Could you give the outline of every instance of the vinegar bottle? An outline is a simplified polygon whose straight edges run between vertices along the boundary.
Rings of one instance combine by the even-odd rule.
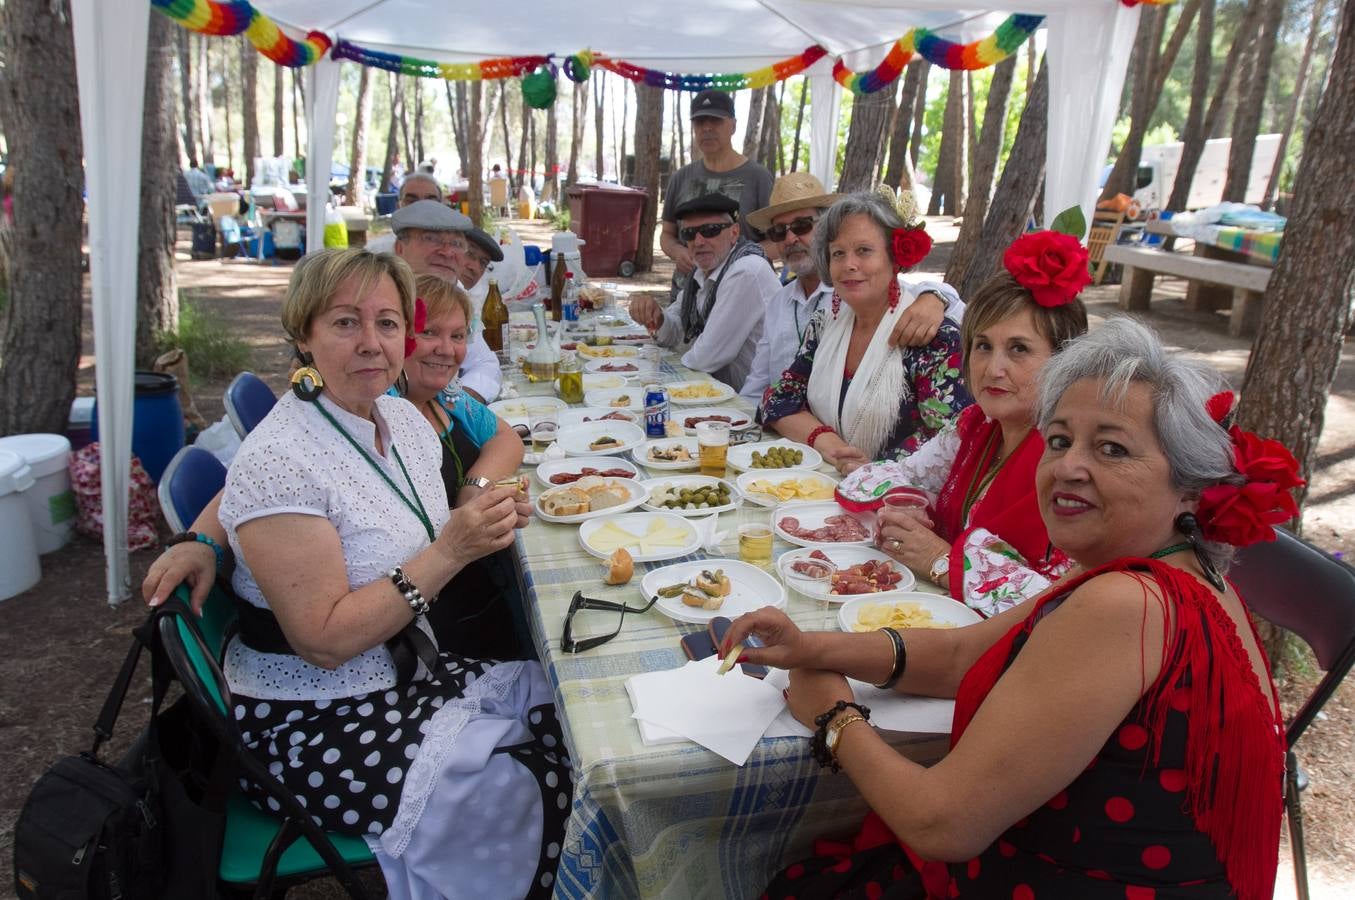
[[[503,326],[509,322],[509,313],[503,300],[496,280],[491,278],[481,314],[484,340],[491,350],[497,351],[503,350]]]

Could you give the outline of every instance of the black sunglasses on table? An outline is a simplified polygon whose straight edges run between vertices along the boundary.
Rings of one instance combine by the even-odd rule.
[[[778,243],[784,241],[788,231],[798,236],[804,236],[813,230],[816,219],[812,216],[793,219],[790,223],[770,225],[765,231],[767,238]]]
[[[565,620],[561,648],[566,653],[579,653],[598,647],[614,638],[620,633],[626,612],[637,614],[646,612],[656,604],[659,598],[655,595],[642,607],[633,607],[626,604],[589,598],[584,596],[581,591],[576,591],[569,606]],[[611,633],[576,640],[572,633],[574,616],[581,609],[610,611],[620,613],[615,629]]]
[[[678,234],[680,241],[684,244],[690,243],[698,234],[707,239],[712,239],[736,223],[732,222],[708,223],[698,226],[689,226],[680,228]]]

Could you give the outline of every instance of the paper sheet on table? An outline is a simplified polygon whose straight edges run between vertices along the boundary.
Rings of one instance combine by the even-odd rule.
[[[856,701],[871,709],[871,724],[878,728],[891,731],[947,734],[951,731],[954,709],[954,700],[901,695],[891,691],[883,691],[869,684],[848,679]],[[765,733],[766,737],[795,736],[810,737],[812,731],[796,721],[787,706],[768,727]],[[788,683],[788,673],[783,670],[773,669],[764,681],[780,692]]]
[[[675,669],[638,675],[628,680],[628,688],[639,702],[635,704],[634,718],[699,743],[737,765],[743,765],[769,724],[785,706],[781,690],[735,670],[723,675],[715,674],[720,661],[717,655]]]

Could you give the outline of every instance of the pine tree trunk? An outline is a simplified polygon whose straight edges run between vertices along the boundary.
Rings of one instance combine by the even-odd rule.
[[[483,217],[484,207],[483,175],[484,171],[483,150],[485,133],[483,110],[484,110],[482,82],[477,80],[471,82],[468,94],[468,108],[469,114],[467,136],[469,155],[467,162],[467,172],[469,200],[469,216],[477,228]]]
[[[556,110],[557,104],[553,102],[546,112],[546,132],[543,138],[543,159],[546,172],[546,178],[542,193],[542,199],[556,202],[558,198],[558,182],[560,169],[558,147],[558,122]]]
[[[767,88],[753,89],[750,95],[750,106],[745,131],[742,153],[748,159],[758,159],[761,134],[760,124],[763,116],[763,107],[766,101]]]
[[[843,165],[837,190],[842,193],[870,189],[875,183],[878,173],[876,165],[890,110],[890,95],[888,89],[872,93],[857,95],[853,101],[851,118],[845,148]]]
[[[285,153],[285,136],[284,132],[285,116],[284,110],[285,76],[284,66],[274,63],[273,68],[274,73],[273,96],[273,157],[282,157]]]
[[[399,116],[400,132],[406,164],[405,167],[407,172],[414,172],[420,160],[415,157],[415,152],[411,137],[408,112],[410,104],[409,99],[409,82],[402,82],[399,86],[401,90],[400,112]]]
[[[790,164],[790,171],[798,171],[802,133],[802,129],[809,92],[808,79],[801,79],[800,87]]]
[[[1294,126],[1307,89],[1308,79],[1315,43],[1321,29],[1320,23],[1327,6],[1326,0],[1313,0],[1310,27],[1304,48],[1290,101],[1284,115],[1280,140],[1261,206],[1266,209],[1270,208],[1277,192]]]
[[[250,42],[242,36],[239,43],[242,90],[243,150],[246,175],[245,184],[248,188],[253,186],[255,170],[255,159],[260,156],[260,140],[258,118],[258,54]]]
[[[781,118],[783,114],[785,96],[787,88],[787,80],[782,80],[780,84],[776,108],[776,124],[775,137],[777,152],[777,175],[784,175],[787,171],[784,143],[782,135]]]
[[[1234,118],[1227,174],[1222,197],[1224,201],[1244,202],[1262,113],[1265,103],[1267,85],[1277,40],[1283,17],[1285,0],[1253,0],[1253,5],[1262,5],[1264,9],[1255,45],[1250,72],[1238,91],[1238,103]]]
[[[903,79],[902,89],[891,135],[884,179],[884,183],[893,186],[901,186],[906,162],[912,125],[912,116],[921,80],[922,66],[918,64],[907,66]]]
[[[538,118],[533,111],[528,120],[530,160],[528,168],[529,176],[532,180],[533,189],[535,190],[535,173],[537,169],[538,153],[537,123]]]
[[[499,105],[505,160],[505,174],[507,178],[510,204],[518,189],[519,179],[515,171],[509,128],[509,100],[507,79],[501,79],[500,84],[500,92]]]
[[[427,158],[425,150],[423,126],[423,94],[421,78],[413,78],[412,83],[412,89],[414,93],[414,119],[415,137],[414,148],[417,159],[410,160],[412,165],[422,164]]]
[[[387,136],[383,160],[383,168],[378,191],[385,194],[391,191],[395,164],[398,154],[398,100],[399,94],[397,82],[400,76],[387,74],[387,83],[390,115],[387,130]]]
[[[959,70],[949,72],[949,84],[943,122],[942,137],[939,149],[932,196],[927,215],[939,215],[944,207],[945,214],[952,216],[958,215],[963,205],[963,173],[966,167],[964,161],[966,140],[965,133],[964,72]]]
[[[1199,19],[1195,36],[1196,44],[1188,113],[1181,135],[1183,147],[1182,163],[1188,148],[1194,147],[1194,160],[1191,167],[1192,174],[1203,146],[1204,136],[1204,114],[1209,96],[1209,86],[1213,58],[1212,47],[1215,5],[1215,0],[1203,0],[1198,13]],[[1183,177],[1184,168],[1178,165],[1178,174],[1164,208],[1175,211],[1183,209],[1189,194],[1190,177]]]
[[[1329,80],[1309,132],[1295,182],[1293,204],[1285,239],[1264,303],[1260,328],[1244,377],[1239,422],[1245,428],[1282,442],[1298,458],[1305,478],[1312,472],[1330,393],[1340,361],[1345,332],[1350,323],[1355,253],[1355,215],[1344,192],[1331,187],[1345,183],[1355,165],[1355,2],[1346,0],[1340,15],[1337,43],[1329,70]],[[1284,641],[1277,629],[1262,630],[1269,651]]]
[[[913,129],[909,143],[909,153],[912,171],[916,171],[923,132],[929,84],[929,72],[931,65],[928,61],[924,60],[913,64],[920,68],[920,84],[913,112]]]
[[[457,150],[459,166],[464,169],[469,159],[467,111],[466,86],[465,81],[457,81],[453,87],[452,82],[445,82],[454,138]]]
[[[632,169],[629,181],[625,176],[626,162],[628,154],[627,140],[629,132],[628,123],[629,114],[630,80],[622,78],[623,94],[620,127],[620,146],[619,166],[621,170],[619,180],[624,184],[636,185],[634,169]],[[643,239],[640,243],[644,243]]]
[[[646,190],[648,194],[639,227],[640,239],[635,261],[637,270],[647,271],[653,268],[653,235],[657,223],[660,173],[660,153],[663,130],[664,93],[661,88],[636,84],[635,166],[634,185]]]
[[[350,159],[350,172],[343,202],[348,205],[358,205],[361,200],[361,189],[365,182],[365,166],[367,153],[368,129],[372,111],[374,93],[371,88],[372,67],[362,66],[360,72],[357,97],[355,105],[356,115],[353,129]]]
[[[578,182],[578,164],[582,151],[588,114],[587,104],[589,96],[586,82],[572,83],[571,100],[572,111],[571,128],[571,138],[567,168],[566,184],[571,187]]]
[[[605,91],[605,72],[599,70],[591,80],[594,106],[595,177],[600,182],[605,178],[604,135]]]
[[[231,85],[233,80],[230,65],[230,54],[229,45],[223,41],[221,45],[222,77],[223,116],[225,126],[226,158],[226,167],[235,173],[234,146],[231,123]],[[237,180],[240,174],[236,172]]]
[[[294,157],[298,159],[303,159],[303,142],[301,124],[301,110],[304,105],[304,89],[303,82],[298,73],[294,70],[291,77],[292,89],[292,113],[293,125]]]
[[[966,194],[965,214],[969,213],[969,195],[972,194],[979,140],[979,122],[977,114],[973,75],[973,71],[966,71],[965,76],[966,104],[967,167],[965,171],[966,182],[970,187]]]
[[[191,63],[190,30],[181,27],[175,29],[174,40],[177,52],[180,80],[180,92],[183,114],[183,142],[185,154],[192,163],[198,161],[197,117],[194,108],[196,94],[193,67]]]
[[[765,98],[759,143],[761,164],[771,172],[778,172],[777,157],[780,150],[780,106],[773,87],[769,85]]]
[[[1030,89],[1012,149],[987,212],[980,237],[960,280],[950,281],[963,297],[971,296],[997,271],[1004,249],[1021,234],[1030,216],[1043,181],[1046,159],[1047,114],[1049,91],[1047,65],[1042,61],[1037,76]]]
[[[527,165],[527,157],[532,121],[532,109],[523,99],[521,106],[521,114],[518,159],[518,166],[521,171],[518,180],[518,190],[525,184],[534,189],[534,153],[531,165]]]
[[[81,343],[82,287],[81,263],[83,191],[82,144],[69,4],[12,0],[0,5],[0,32],[5,64],[0,71],[0,91],[4,91],[9,162],[14,168],[13,198],[15,221],[10,233],[9,300],[0,314],[0,407],[0,435],[45,432],[64,433],[75,390]]]
[[[149,368],[156,355],[155,338],[159,332],[178,330],[179,304],[174,264],[176,183],[178,174],[175,105],[173,101],[173,58],[176,52],[176,33],[182,28],[164,16],[155,14],[150,20],[148,39],[141,155],[141,181],[135,357],[138,368]]]
[[[977,146],[973,182],[961,227],[946,272],[947,283],[958,283],[967,269],[982,232],[998,158],[1003,141],[1008,101],[1016,65],[1016,57],[1012,55],[994,68],[983,119],[982,134]]]
[[[211,72],[206,37],[202,35],[191,35],[191,43],[197,60],[196,71],[197,93],[197,111],[200,121],[198,133],[202,150],[201,162],[205,165],[214,161],[214,132],[212,126],[212,111]]]

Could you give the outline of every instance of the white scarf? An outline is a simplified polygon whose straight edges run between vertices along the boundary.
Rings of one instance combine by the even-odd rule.
[[[834,428],[844,441],[860,450],[871,460],[879,458],[898,423],[902,407],[914,397],[903,366],[903,350],[890,346],[890,336],[898,319],[916,298],[909,286],[901,284],[900,301],[894,310],[886,310],[856,371],[838,413],[846,358],[855,319],[850,307],[843,303],[838,316],[834,319],[830,308],[820,308],[825,317],[807,389],[809,410],[825,424]]]

